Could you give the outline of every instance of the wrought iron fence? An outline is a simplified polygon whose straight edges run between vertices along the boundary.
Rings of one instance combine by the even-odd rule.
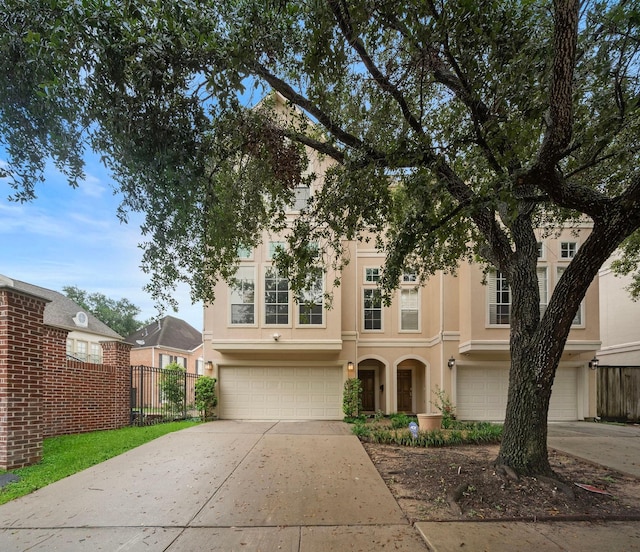
[[[199,416],[195,406],[195,383],[199,375],[145,366],[131,366],[131,387],[130,394],[131,416],[131,425],[147,425],[191,418]]]

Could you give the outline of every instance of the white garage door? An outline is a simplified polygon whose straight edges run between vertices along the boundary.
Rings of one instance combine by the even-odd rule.
[[[219,371],[218,393],[219,399],[219,416],[223,419],[268,420],[337,420],[343,418],[342,407],[343,376],[341,367],[223,367]]]
[[[504,419],[508,392],[508,370],[499,368],[471,368],[459,367],[457,378],[457,414],[460,419],[473,420],[500,421]],[[577,382],[577,368],[565,368],[557,370],[551,396],[548,421],[578,420],[577,410],[578,391]]]

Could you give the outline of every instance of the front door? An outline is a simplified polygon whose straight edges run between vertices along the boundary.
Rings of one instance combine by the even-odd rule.
[[[362,393],[362,411],[375,411],[375,370],[358,370],[358,377],[361,381]]]
[[[411,412],[413,407],[412,406],[412,370],[403,369],[397,371],[397,408],[398,412]]]

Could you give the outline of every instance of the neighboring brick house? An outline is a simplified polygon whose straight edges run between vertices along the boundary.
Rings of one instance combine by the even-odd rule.
[[[125,342],[131,344],[131,365],[143,365],[158,368],[165,368],[168,364],[175,362],[185,367],[188,373],[203,374],[203,365],[202,350],[203,344],[202,333],[189,324],[182,320],[171,316],[167,316],[144,327],[125,338]]]
[[[391,306],[385,307],[375,292],[385,258],[371,243],[354,241],[344,243],[350,262],[339,275],[330,271],[308,292],[302,305],[296,302],[286,280],[271,268],[273,250],[286,238],[264,233],[261,246],[249,251],[239,251],[237,282],[232,287],[219,280],[215,287],[216,302],[205,306],[204,331],[205,374],[218,378],[219,418],[244,419],[342,419],[342,390],[346,378],[357,377],[362,381],[364,410],[371,412],[434,412],[435,391],[442,389],[453,402],[461,419],[503,420],[506,408],[509,362],[510,290],[499,272],[490,272],[485,279],[481,266],[461,263],[456,276],[438,272],[420,287],[413,274],[404,274]],[[578,420],[596,416],[596,377],[588,362],[600,347],[598,291],[597,279],[591,286],[576,317],[556,375],[549,413],[549,420]],[[557,281],[591,228],[587,225],[549,237],[539,237],[539,275],[542,310]],[[312,170],[318,177],[310,189],[296,190],[296,202],[287,216],[292,220],[308,196],[321,186],[327,162],[308,150]],[[323,292],[334,294],[330,310],[323,302]],[[342,285],[332,286],[337,277]]]
[[[66,344],[66,354],[69,359],[98,364],[103,363],[103,350],[100,342],[109,341],[122,341],[123,337],[110,328],[85,309],[63,294],[53,290],[6,277],[0,274],[0,282],[11,282],[13,288],[19,291],[38,296],[48,300],[44,312],[44,324],[49,327],[61,329],[67,331]]]

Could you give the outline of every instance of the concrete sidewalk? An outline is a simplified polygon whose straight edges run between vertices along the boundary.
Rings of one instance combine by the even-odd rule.
[[[14,551],[171,551],[283,551],[298,552],[390,549],[404,551],[428,550],[415,529],[409,524],[356,437],[350,434],[349,426],[340,422],[295,422],[263,423],[219,421],[173,433],[0,507],[0,551]]]

